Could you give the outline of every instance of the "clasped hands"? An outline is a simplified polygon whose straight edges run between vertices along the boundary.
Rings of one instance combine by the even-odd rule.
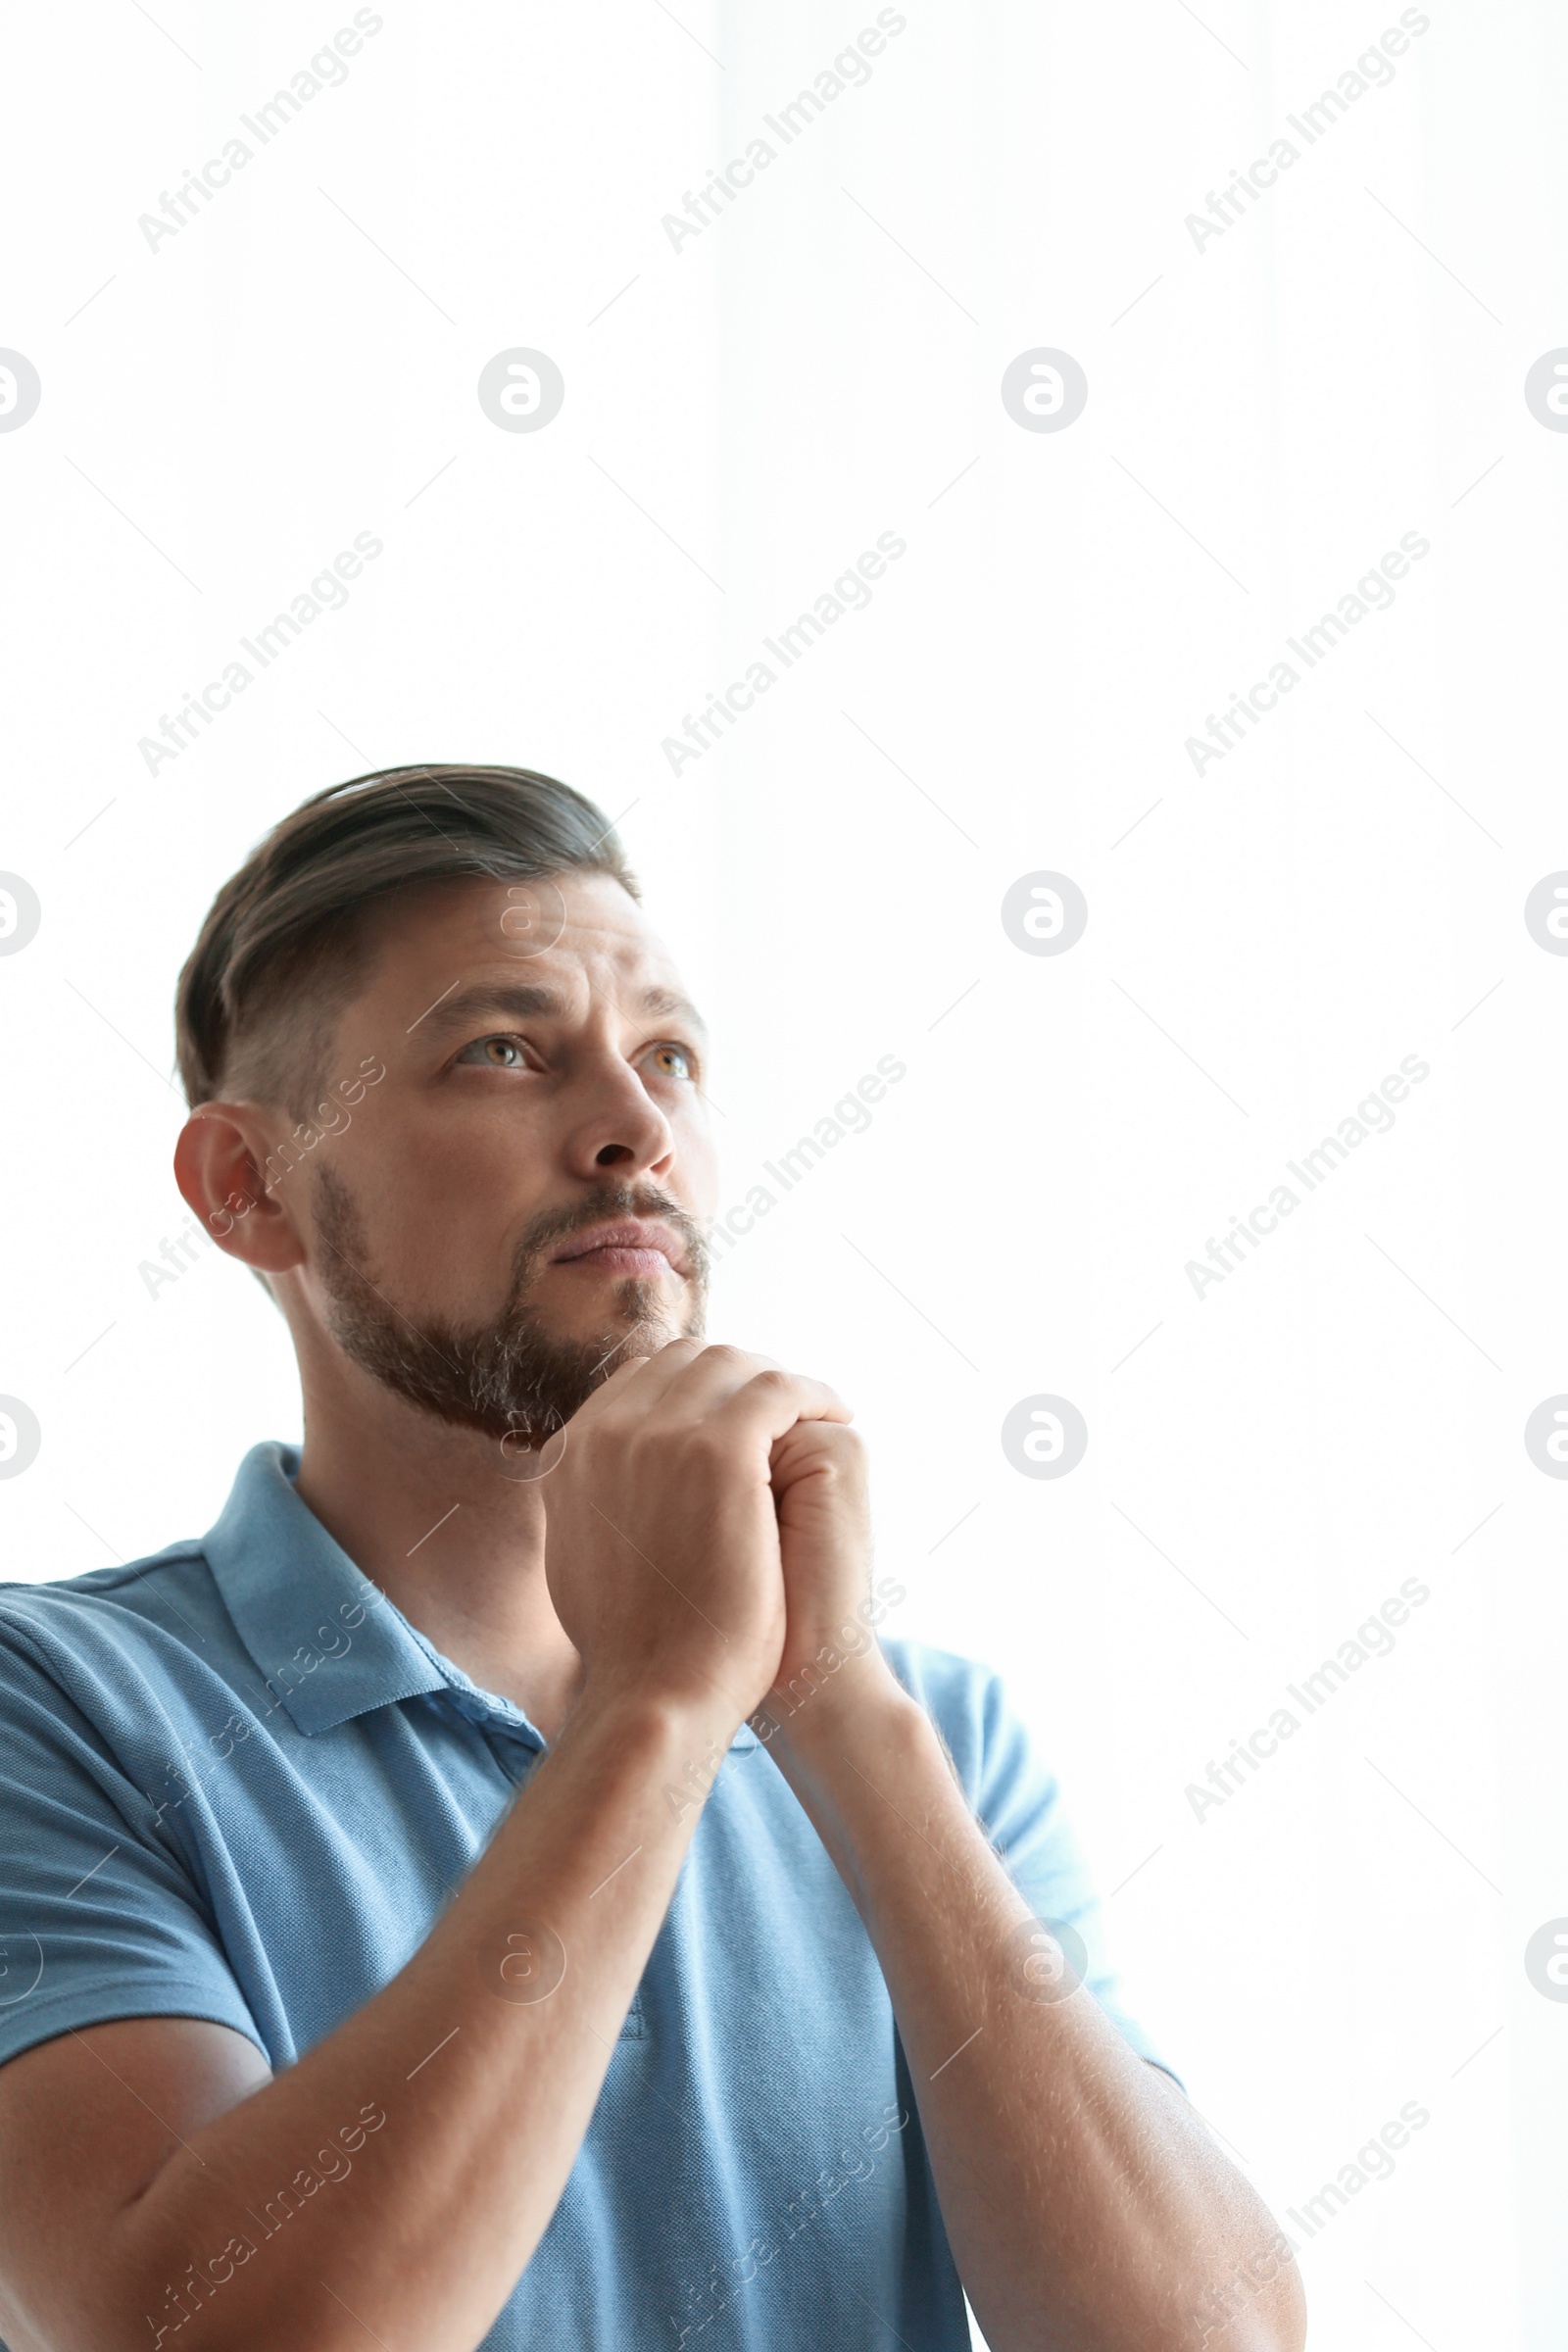
[[[585,1690],[661,1699],[752,1726],[780,1762],[833,1740],[846,1715],[911,1705],[878,1647],[872,1628],[888,1603],[873,1599],[866,1458],[848,1407],[830,1387],[734,1348],[679,1339],[621,1365],[573,1416],[547,1493],[547,1571],[554,1607],[584,1661]]]

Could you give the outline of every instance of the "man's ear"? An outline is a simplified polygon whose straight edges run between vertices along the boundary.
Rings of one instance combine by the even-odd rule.
[[[182,1129],[174,1150],[173,1170],[180,1194],[219,1248],[262,1274],[282,1272],[306,1263],[306,1250],[290,1209],[269,1173],[276,1154],[270,1121],[259,1104],[217,1101],[198,1105]]]

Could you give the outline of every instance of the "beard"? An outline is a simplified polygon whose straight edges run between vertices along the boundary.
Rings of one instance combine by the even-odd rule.
[[[320,1248],[316,1262],[325,1297],[327,1328],[349,1358],[420,1411],[503,1442],[503,1450],[541,1448],[619,1364],[635,1353],[650,1353],[676,1337],[703,1337],[710,1257],[699,1225],[679,1203],[654,1187],[597,1187],[570,1207],[545,1212],[528,1226],[515,1247],[509,1297],[492,1320],[465,1325],[443,1318],[418,1318],[398,1307],[372,1263],[364,1218],[348,1189],[330,1169],[314,1170],[312,1207]],[[528,1296],[546,1256],[563,1239],[589,1226],[635,1216],[658,1218],[679,1235],[687,1252],[686,1304],[673,1310],[660,1296],[660,1282],[634,1276],[617,1282],[604,1328],[587,1338],[564,1337],[550,1328]]]

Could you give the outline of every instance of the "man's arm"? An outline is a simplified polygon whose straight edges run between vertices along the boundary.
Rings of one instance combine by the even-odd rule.
[[[901,1689],[858,1691],[846,1668],[847,1691],[817,1690],[771,1750],[846,1880],[879,1956],[910,2070],[946,2227],[963,2283],[993,2352],[1298,2352],[1305,2315],[1295,2266],[1264,2207],[1219,2150],[1169,2078],[1135,2054],[1085,1988],[1045,2000],[1057,1955],[1047,1948],[1047,1971],[1011,1938],[1030,1912],[975,1822],[929,1718]]]
[[[993,2352],[1299,2352],[1305,2306],[1290,2247],[1253,2191],[1223,2156],[1169,2077],[1137,2056],[1086,1989],[1060,1972],[1060,1947],[1029,1948],[1029,1908],[975,1821],[935,1728],[857,1623],[870,1578],[865,1464],[852,1429],[800,1426],[773,1448],[789,1623],[779,1680],[753,1721],[820,1836],[856,1902],[881,1963],[913,2082],[945,2225],[965,2289]]]
[[[546,1570],[558,1614],[584,1662],[584,1687],[564,1730],[427,1940],[383,1990],[276,2079],[231,2030],[172,2019],[126,2020],[58,2036],[0,2069],[0,2327],[16,2352],[356,2352],[375,2338],[431,2352],[473,2352],[527,2264],[558,2204],[699,1814],[686,1798],[689,1764],[725,1745],[775,1671],[785,1623],[777,1526],[768,1480],[769,1446],[798,1417],[845,1411],[830,1392],[724,1348],[679,1342],[615,1373],[573,1419],[567,1453],[552,1479]]]
[[[696,1813],[679,1822],[661,1791],[692,1758],[734,1735],[725,1711],[625,1704],[601,1709],[585,1698],[425,1944],[381,1992],[282,2075],[268,2081],[262,2057],[227,2029],[167,2019],[126,2021],[61,2035],[0,2071],[0,2147],[6,2152],[0,2252],[13,2352],[127,2352],[187,2345],[195,2352],[349,2352],[379,2339],[439,2352],[473,2352],[521,2274],[553,2213],[592,2113],[618,2031],[670,1897]]]

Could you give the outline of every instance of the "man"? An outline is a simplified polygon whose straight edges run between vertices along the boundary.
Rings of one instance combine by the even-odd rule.
[[[137,1564],[2,1594],[5,1977],[0,1978],[0,2326],[13,2352],[105,2352],[176,2345],[239,2352],[473,2352],[473,2347],[949,2352],[967,2342],[960,2278],[993,2350],[1296,2352],[1303,2320],[1290,2250],[1125,2016],[1098,1959],[1093,1906],[1054,1798],[992,1675],[956,1656],[876,1636],[864,1466],[845,1402],[826,1385],[703,1339],[706,1223],[716,1198],[701,1028],[601,813],[552,779],[511,768],[395,770],[319,793],[281,824],[220,894],[179,983],[178,1061],[192,1111],[174,1154],[180,1192],[220,1247],[262,1279],[289,1325],[304,1388],[304,1447],[256,1446],[214,1531]]]

